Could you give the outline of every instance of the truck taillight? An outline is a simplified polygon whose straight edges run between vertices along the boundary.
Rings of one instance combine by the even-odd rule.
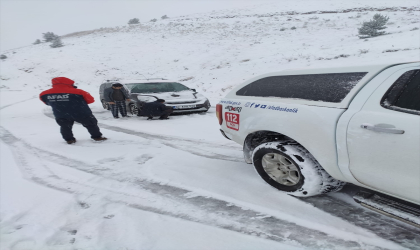
[[[221,125],[223,122],[223,116],[222,112],[223,106],[224,105],[218,104],[216,106],[216,115],[219,121],[219,125]]]

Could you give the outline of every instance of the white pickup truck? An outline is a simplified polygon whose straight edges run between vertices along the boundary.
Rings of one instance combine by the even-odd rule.
[[[295,196],[310,196],[340,190],[346,181],[373,191],[367,195],[359,195],[356,200],[366,206],[386,212],[407,220],[415,224],[420,224],[420,62],[383,65],[285,71],[271,73],[259,76],[238,85],[223,98],[216,107],[222,135],[242,145],[246,163],[252,163],[262,179],[272,186]],[[407,216],[392,210],[396,207],[385,206],[398,201],[401,206],[411,205]]]

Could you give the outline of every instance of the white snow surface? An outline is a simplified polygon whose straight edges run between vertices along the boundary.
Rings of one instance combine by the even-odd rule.
[[[172,18],[151,23],[83,32],[62,37],[64,47],[53,49],[46,43],[1,52],[8,57],[0,63],[0,159],[0,249],[376,249],[404,249],[404,247],[293,197],[275,190],[262,181],[251,166],[243,162],[241,146],[220,136],[214,108],[205,114],[173,116],[167,121],[150,121],[137,117],[116,120],[96,101],[91,107],[108,141],[97,143],[90,140],[85,128],[76,124],[73,129],[77,141],[76,145],[68,145],[61,139],[58,126],[52,118],[51,109],[38,100],[38,94],[49,87],[52,78],[62,76],[75,80],[80,88],[89,92],[97,99],[100,82],[106,79],[141,79],[145,77],[161,77],[179,81],[208,97],[214,106],[232,87],[257,74],[296,68],[332,67],[420,60],[419,6],[417,0],[301,1],[280,1],[248,8],[236,9]],[[386,35],[365,40],[357,38],[357,29],[363,21],[369,21],[376,12],[390,17]],[[255,223],[266,218],[277,218],[285,223],[278,226],[282,236],[277,239]],[[309,236],[307,232],[300,232],[299,227],[323,234],[308,242],[299,241]],[[229,214],[229,207],[258,214],[248,218],[240,214]]]

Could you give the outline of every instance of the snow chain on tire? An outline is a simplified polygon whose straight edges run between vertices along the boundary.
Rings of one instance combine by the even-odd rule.
[[[345,182],[340,181],[333,178],[325,171],[311,154],[307,150],[297,143],[293,141],[280,141],[276,142],[272,142],[264,143],[255,148],[253,152],[252,158],[254,166],[259,175],[270,185],[282,191],[288,192],[291,195],[295,196],[306,197],[338,191],[345,185]],[[293,186],[289,186],[283,185],[271,178],[265,171],[262,165],[262,157],[267,153],[276,153],[287,157],[293,161],[300,171],[300,178],[304,178],[299,183]]]

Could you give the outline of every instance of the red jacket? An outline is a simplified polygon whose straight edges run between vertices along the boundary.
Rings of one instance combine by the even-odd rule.
[[[58,77],[52,79],[52,88],[42,92],[40,95],[41,102],[42,101],[48,105],[42,98],[42,96],[48,94],[67,93],[72,94],[81,95],[88,105],[94,102],[94,98],[87,92],[80,89],[74,88],[74,81],[68,78],[64,77]]]
[[[67,118],[72,119],[76,117],[82,117],[87,116],[92,114],[91,110],[87,104],[90,104],[94,102],[94,98],[87,92],[73,87],[74,81],[70,79],[63,77],[58,77],[53,79],[52,80],[52,88],[42,92],[40,95],[40,99],[47,105],[51,106],[53,110],[54,114],[56,118]]]

